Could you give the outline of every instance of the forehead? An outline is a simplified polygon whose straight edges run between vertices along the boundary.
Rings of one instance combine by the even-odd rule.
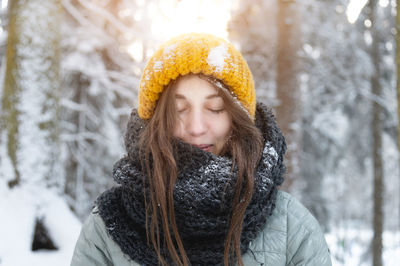
[[[184,98],[202,99],[204,98],[208,99],[217,98],[221,98],[218,93],[218,89],[212,84],[210,82],[195,75],[188,75],[179,79],[174,85],[175,94],[177,99]]]

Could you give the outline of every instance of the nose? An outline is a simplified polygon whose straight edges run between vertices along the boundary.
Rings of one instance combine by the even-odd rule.
[[[186,129],[189,134],[196,137],[196,136],[200,136],[206,133],[207,129],[207,126],[205,118],[203,114],[199,111],[195,111],[187,118],[189,118],[186,124]]]

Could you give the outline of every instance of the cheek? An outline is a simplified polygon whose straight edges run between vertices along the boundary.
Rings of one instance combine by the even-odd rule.
[[[216,121],[214,129],[214,136],[215,146],[213,152],[213,153],[218,155],[221,151],[225,144],[228,139],[228,138],[231,133],[232,128],[232,124],[230,119],[224,119]]]
[[[181,121],[178,119],[175,124],[173,135],[174,137],[178,138],[182,138],[184,134],[184,129],[182,121]]]
[[[230,135],[231,129],[231,122],[230,118],[226,117],[223,117],[225,118],[217,121],[215,121],[215,132],[218,139],[224,140]]]

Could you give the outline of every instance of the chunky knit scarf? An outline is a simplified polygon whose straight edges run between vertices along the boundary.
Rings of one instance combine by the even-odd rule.
[[[177,146],[176,159],[179,171],[174,191],[174,203],[177,226],[191,265],[222,265],[224,256],[224,241],[229,225],[229,219],[232,208],[236,170],[232,169],[232,162],[230,158],[215,155],[185,143],[178,141]],[[138,152],[138,137],[145,124],[134,111],[130,117],[125,142],[128,155],[117,162],[113,170],[113,176],[116,182],[120,185],[105,192],[96,200],[100,215],[104,221],[109,235],[131,259],[143,265],[158,265],[158,258],[152,246],[147,244],[145,224],[144,192],[148,193],[148,186],[145,175],[141,170]],[[264,138],[264,146],[262,157],[256,170],[254,194],[245,214],[241,239],[241,250],[242,254],[247,252],[249,244],[264,227],[275,206],[277,188],[283,181],[284,166],[283,157],[286,149],[285,140],[275,122],[273,114],[263,104],[258,104],[256,114],[256,125],[261,131]],[[169,261],[166,247],[162,247],[164,257]]]

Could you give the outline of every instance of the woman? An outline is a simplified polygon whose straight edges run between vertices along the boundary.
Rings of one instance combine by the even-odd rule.
[[[277,190],[283,179],[284,168],[283,161],[286,144],[270,110],[261,103],[256,104],[252,75],[243,57],[230,43],[211,35],[203,34],[186,34],[171,40],[160,47],[149,61],[144,70],[140,85],[138,110],[133,110],[128,124],[125,141],[127,155],[116,163],[113,170],[113,177],[119,185],[103,193],[97,200],[94,208],[84,225],[77,243],[71,265],[298,265],[331,265],[328,249],[318,223],[302,205],[288,194]]]

